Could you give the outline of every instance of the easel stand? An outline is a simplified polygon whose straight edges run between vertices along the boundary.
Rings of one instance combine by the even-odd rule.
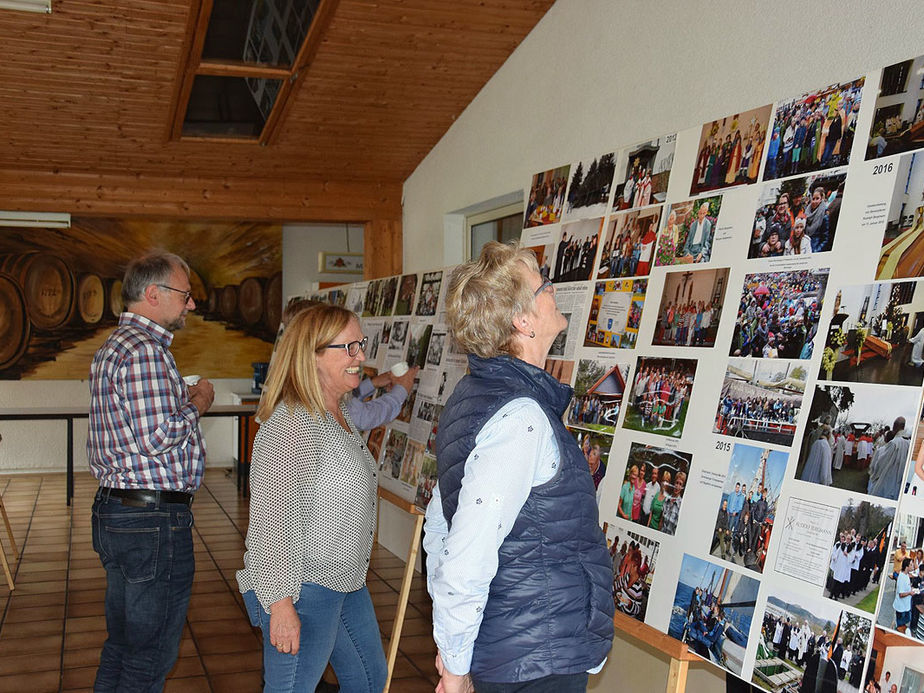
[[[396,614],[390,639],[387,660],[387,679],[383,693],[388,693],[398,653],[398,647],[406,611],[407,604],[416,561],[420,546],[420,535],[425,515],[416,505],[385,489],[380,486],[378,490],[379,497],[411,515],[415,520],[414,528],[411,537],[407,559],[398,600]]]
[[[689,651],[688,646],[684,643],[639,621],[617,611],[614,616],[614,623],[616,630],[644,643],[665,654],[670,657],[670,666],[666,689],[666,693],[681,693],[685,690],[689,664],[690,661],[702,661],[700,657]]]

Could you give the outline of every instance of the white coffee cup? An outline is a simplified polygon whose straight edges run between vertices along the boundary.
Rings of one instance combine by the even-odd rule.
[[[396,377],[401,377],[407,373],[409,369],[408,364],[404,360],[393,365],[390,370],[392,374]]]
[[[195,374],[193,375],[189,375],[182,377],[187,386],[195,386],[201,379],[200,375]]]

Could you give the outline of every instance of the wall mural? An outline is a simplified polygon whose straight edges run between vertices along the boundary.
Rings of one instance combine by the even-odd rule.
[[[246,223],[158,222],[135,220],[74,218],[70,229],[0,228],[0,379],[86,379],[93,354],[115,326],[122,308],[121,281],[127,261],[157,247],[182,256],[190,264],[192,290],[197,309],[188,315],[186,328],[177,332],[172,348],[180,371],[215,378],[249,378],[254,361],[268,361],[281,312],[282,226]]]

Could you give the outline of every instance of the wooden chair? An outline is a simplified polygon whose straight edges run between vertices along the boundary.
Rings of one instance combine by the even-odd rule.
[[[9,519],[3,503],[2,495],[0,495],[0,513],[2,517],[11,546],[12,552],[14,559],[18,558],[18,552]],[[11,591],[14,590],[14,583],[10,567],[1,541],[0,544],[0,562],[2,565],[8,585]],[[0,436],[0,441],[2,441],[2,436]]]

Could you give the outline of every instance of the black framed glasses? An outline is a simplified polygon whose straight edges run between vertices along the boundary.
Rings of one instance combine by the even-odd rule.
[[[553,288],[553,284],[550,279],[545,279],[542,283],[534,292],[534,297],[538,297],[542,292],[548,289]]]
[[[362,350],[364,353],[368,343],[368,337],[363,337],[362,340],[356,341],[352,341],[348,343],[330,344],[325,347],[326,349],[339,348],[343,348],[350,357],[356,357]]]
[[[179,293],[184,295],[184,303],[188,303],[192,296],[191,291],[186,291],[175,288],[168,285],[162,284],[157,284],[157,286]]]

